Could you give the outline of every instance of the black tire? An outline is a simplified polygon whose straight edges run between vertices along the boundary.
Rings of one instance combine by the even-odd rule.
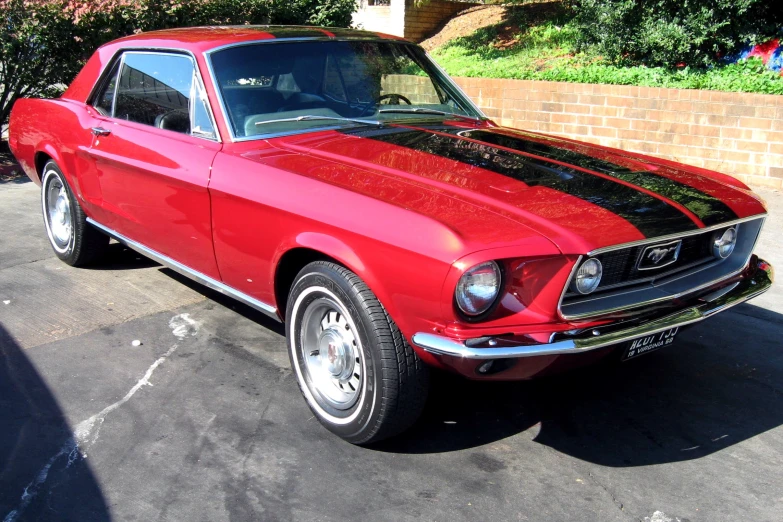
[[[429,370],[408,344],[398,328],[369,288],[356,274],[335,263],[319,261],[309,264],[300,271],[290,291],[286,312],[287,344],[293,370],[305,400],[316,417],[327,429],[349,442],[356,444],[369,444],[398,434],[410,427],[420,415],[425,405],[429,383]],[[350,364],[350,376],[344,383],[334,372]],[[337,407],[334,397],[343,398],[343,389],[346,397],[353,397],[354,403],[347,399]],[[317,324],[315,330],[302,327]],[[355,352],[349,354],[351,343]]]
[[[44,221],[48,238],[53,249],[58,258],[72,266],[83,266],[95,261],[105,252],[110,241],[109,237],[99,231],[87,223],[85,214],[78,200],[75,196],[61,170],[54,161],[49,161],[44,166],[41,178],[42,179],[41,198]],[[51,210],[50,205],[58,206],[57,199],[64,199],[60,204],[60,211]],[[57,220],[55,216],[63,216],[68,222],[67,226],[62,222]],[[66,238],[66,229],[69,231]]]

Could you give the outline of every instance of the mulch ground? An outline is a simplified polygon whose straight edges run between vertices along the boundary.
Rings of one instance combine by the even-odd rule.
[[[7,141],[0,141],[0,183],[5,182],[14,181],[20,178],[24,177],[24,173],[16,160],[9,150]]]
[[[524,14],[523,18],[529,23],[534,24],[551,18],[554,14],[563,9],[563,4],[561,0],[529,0],[523,4],[509,6],[495,5],[481,5],[472,7],[459,12],[450,19],[430,37],[420,43],[427,51],[431,51],[454,39],[469,36],[479,29],[491,26],[497,26],[497,36],[493,45],[498,48],[509,48],[518,43],[516,36],[523,30],[519,25],[520,14]]]
[[[462,11],[453,17],[436,33],[420,43],[426,50],[430,51],[456,38],[467,36],[479,29],[484,27],[498,24],[507,18],[507,8],[503,6],[493,5],[486,6],[476,6]]]

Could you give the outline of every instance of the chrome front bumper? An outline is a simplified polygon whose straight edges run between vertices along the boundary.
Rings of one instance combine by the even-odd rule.
[[[749,269],[747,277],[699,298],[697,304],[689,306],[669,315],[627,328],[604,333],[601,330],[612,325],[607,325],[588,330],[575,338],[549,343],[537,344],[532,339],[528,342],[500,337],[484,337],[460,341],[439,335],[424,333],[416,333],[412,339],[413,343],[424,350],[433,354],[480,360],[500,359],[581,353],[621,343],[674,328],[696,323],[761,294],[771,287],[774,277],[774,270],[770,264],[754,256],[751,261],[753,266]]]

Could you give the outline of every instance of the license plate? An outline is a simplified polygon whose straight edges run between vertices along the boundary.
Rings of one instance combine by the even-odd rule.
[[[673,343],[679,328],[672,328],[672,329],[661,332],[636,339],[630,342],[624,352],[623,360],[627,360],[633,358],[646,354]]]

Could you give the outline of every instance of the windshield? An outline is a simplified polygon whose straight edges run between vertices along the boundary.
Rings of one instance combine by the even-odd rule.
[[[330,127],[362,125],[365,119],[369,124],[427,118],[459,117],[477,118],[481,115],[448,78],[437,69],[420,48],[406,43],[375,41],[319,41],[315,42],[265,43],[238,46],[214,52],[210,56],[212,68],[235,137],[249,137]]]

